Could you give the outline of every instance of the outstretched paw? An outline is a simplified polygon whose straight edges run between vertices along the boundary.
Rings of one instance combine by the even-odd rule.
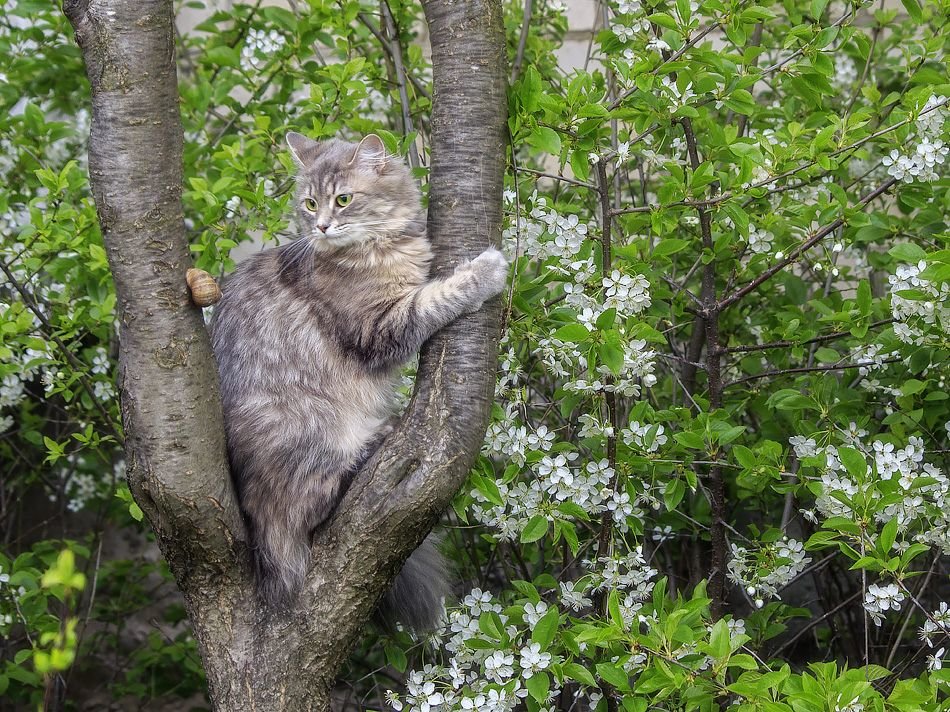
[[[484,251],[470,263],[471,267],[475,274],[480,298],[484,301],[502,292],[506,285],[509,268],[509,262],[505,255],[497,249],[492,247]]]

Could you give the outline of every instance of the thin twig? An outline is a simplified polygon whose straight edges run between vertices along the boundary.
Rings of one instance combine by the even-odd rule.
[[[654,75],[663,67],[668,64],[677,60],[709,34],[720,27],[722,23],[716,22],[701,30],[678,50],[671,54],[648,73]],[[638,87],[634,86],[627,90],[611,103],[610,110],[615,110],[628,98],[638,91]]]
[[[823,343],[852,335],[850,331],[840,331],[829,334],[818,336],[804,341],[790,340],[784,340],[755,345],[744,345],[727,347],[723,350],[728,353],[742,353],[766,350],[804,346],[819,343]],[[894,322],[895,318],[887,318],[872,323],[867,327],[870,329],[889,324]]]
[[[726,192],[706,200],[683,200],[665,204],[654,204],[613,210],[613,215],[641,213],[676,207],[713,207],[740,195],[736,192]],[[913,121],[913,117],[888,126],[845,147],[836,150],[828,156],[833,157],[855,150],[869,141],[896,130]],[[813,160],[801,164],[782,173],[766,178],[751,185],[748,190],[764,187],[817,165],[817,160]],[[950,103],[950,97],[920,112],[918,118],[941,108]],[[641,134],[630,141],[632,145],[657,129],[659,124],[654,124]],[[766,194],[769,195],[789,189],[786,187],[772,189]]]
[[[849,363],[848,364],[808,367],[803,367],[768,371],[758,374],[751,375],[726,384],[724,388],[730,388],[737,385],[756,380],[767,378],[800,373],[837,371],[863,367],[870,365],[869,363]],[[899,357],[882,360],[879,364],[889,364],[904,360]]]
[[[762,74],[763,77],[777,71],[803,54],[807,48],[811,47],[811,42],[807,42],[790,55],[777,63],[763,69]],[[859,6],[842,15],[841,17],[825,29],[841,26],[846,20],[855,18],[861,7]]]
[[[384,51],[390,53],[390,48],[388,41],[365,13],[361,12],[356,16],[364,26],[374,35],[381,45]],[[424,84],[412,75],[407,73],[407,79],[412,83],[415,90],[420,94],[431,101],[431,94]],[[391,53],[389,58],[392,59]]]
[[[609,187],[605,161],[600,161],[596,165],[599,187],[599,193],[602,223],[602,259],[601,272],[605,276],[610,273],[612,260],[611,247],[611,217]],[[607,437],[607,458],[614,473],[611,484],[611,490],[615,490],[617,485],[616,467],[617,463],[616,438],[621,429],[615,391],[609,391],[604,393],[611,430]],[[607,555],[610,550],[612,514],[609,510],[603,513],[598,541],[597,556],[599,558]],[[607,605],[605,596],[603,605]]]
[[[529,35],[533,9],[533,0],[524,0],[523,19],[519,41],[515,57],[513,63],[509,83],[513,85],[520,73],[524,58],[527,40]]]
[[[554,174],[524,167],[519,167],[519,171],[542,177],[565,182],[587,188],[593,190],[598,190],[597,186],[591,183],[557,174]]]
[[[392,60],[400,99],[403,135],[410,135],[414,130],[410,110],[410,102],[407,89],[407,74],[403,60],[401,43],[398,29],[395,23],[395,19],[387,0],[381,0],[380,4],[388,38],[390,53]],[[418,168],[420,164],[420,159],[415,141],[409,143],[408,159],[412,168]]]
[[[770,658],[777,659],[784,650],[790,647],[810,631],[835,614],[852,603],[862,595],[862,591],[856,591],[853,595],[846,599],[830,610],[805,624],[793,637],[786,641],[770,654]]]
[[[97,396],[85,373],[86,367],[71,350],[55,333],[55,329],[41,310],[31,294],[17,281],[12,272],[5,263],[0,262],[0,271],[2,271],[14,288],[20,295],[28,309],[36,316],[46,330],[44,337],[56,344],[62,354],[75,370],[79,383],[90,398],[104,420],[104,424],[110,431],[120,445],[124,444],[124,438],[117,428],[114,419],[105,408]]]
[[[820,230],[798,247],[793,250],[785,257],[746,285],[720,301],[717,306],[719,310],[725,310],[759,287],[777,273],[790,264],[798,260],[801,255],[845,223],[844,218],[839,218]],[[898,182],[892,178],[887,181],[860,199],[855,206],[864,206],[884,193]]]

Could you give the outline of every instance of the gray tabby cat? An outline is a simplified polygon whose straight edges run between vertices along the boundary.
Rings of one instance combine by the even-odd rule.
[[[308,568],[311,533],[334,511],[351,478],[381,441],[394,410],[395,386],[400,369],[432,334],[461,315],[475,310],[505,287],[508,265],[502,253],[492,247],[445,278],[429,279],[430,250],[418,189],[403,161],[387,155],[379,137],[370,134],[357,145],[336,139],[318,142],[290,132],[287,140],[298,167],[296,204],[299,238],[286,245],[262,252],[242,263],[229,280],[212,322],[212,339],[219,370],[231,469],[250,534],[259,592],[271,607],[284,607],[299,590]],[[413,553],[382,606],[414,630],[434,627],[446,591],[440,558],[430,542]]]

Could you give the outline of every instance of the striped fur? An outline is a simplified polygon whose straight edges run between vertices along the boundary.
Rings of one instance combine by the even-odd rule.
[[[287,140],[300,167],[297,183],[298,239],[245,260],[228,280],[212,321],[212,338],[219,369],[231,468],[243,513],[250,532],[260,596],[272,607],[286,606],[298,590],[308,569],[311,534],[333,511],[352,477],[381,439],[394,410],[395,381],[400,369],[432,334],[462,314],[473,311],[504,288],[508,263],[499,251],[490,248],[443,279],[429,279],[431,254],[417,188],[403,162],[386,155],[378,138],[370,135],[359,145],[333,140],[318,143],[292,133]],[[445,587],[437,553],[429,544],[411,557],[383,609],[395,612],[408,626],[422,630],[435,624]],[[336,204],[340,193],[353,196],[346,206]]]

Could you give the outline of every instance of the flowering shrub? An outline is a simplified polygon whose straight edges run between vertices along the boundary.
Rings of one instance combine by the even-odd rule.
[[[367,641],[344,675],[377,708],[430,711],[714,709],[767,710],[938,710],[947,706],[948,605],[950,400],[948,393],[950,258],[946,237],[948,100],[945,7],[938,3],[652,1],[602,0],[584,68],[559,67],[556,55],[567,31],[566,4],[551,1],[504,4],[512,75],[504,247],[513,259],[495,407],[482,456],[444,524],[460,583],[441,630],[422,641],[403,633]],[[141,515],[124,486],[114,371],[114,296],[85,172],[86,84],[65,20],[46,4],[8,0],[0,35],[5,81],[0,83],[0,239],[4,243],[0,292],[0,450],[13,475],[3,480],[0,519],[6,536],[0,566],[1,694],[35,704],[71,664],[89,670],[121,658],[114,694],[187,695],[200,687],[200,671],[177,605],[162,615],[175,630],[128,647],[114,621],[149,604],[147,576],[163,580],[155,565],[93,556],[103,533],[121,528],[138,537]],[[415,3],[310,2],[279,7],[237,3],[226,12],[213,8],[180,43],[181,110],[185,131],[185,212],[196,265],[219,275],[231,269],[245,243],[287,240],[291,162],[281,143],[289,127],[319,138],[376,132],[426,180],[431,71],[418,39],[421,14]],[[78,546],[38,539],[84,539]],[[56,559],[65,547],[80,561]]]
[[[455,512],[489,529],[489,562],[503,561],[497,600],[475,588],[431,642],[449,652],[442,665],[416,667],[394,708],[446,710],[703,708],[726,703],[742,709],[817,709],[898,708],[936,708],[947,689],[940,672],[947,630],[941,592],[946,581],[946,381],[948,253],[943,246],[947,92],[928,55],[943,31],[938,7],[875,10],[856,4],[776,5],[602,3],[604,28],[591,45],[591,69],[569,73],[540,69],[560,26],[556,7],[534,8],[551,24],[529,40],[511,101],[512,157],[504,247],[518,257],[503,349],[496,415],[485,440],[484,458]],[[520,664],[530,641],[552,655],[542,668]],[[806,665],[827,657],[826,644],[841,666]],[[487,565],[471,554],[473,570]]]

